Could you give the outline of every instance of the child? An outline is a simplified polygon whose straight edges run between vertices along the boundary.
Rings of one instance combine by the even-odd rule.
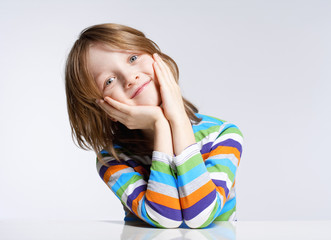
[[[195,106],[182,97],[178,83],[179,73],[175,61],[161,51],[157,45],[138,30],[120,24],[100,24],[83,30],[70,52],[66,63],[65,78],[68,111],[72,133],[79,146],[84,149],[93,149],[97,155],[97,167],[99,175],[120,200],[126,213],[125,221],[129,221],[137,217],[153,226],[165,228],[177,228],[184,222],[189,228],[204,228],[214,221],[236,220],[236,207],[235,176],[241,158],[243,137],[241,133],[235,125],[216,118],[200,114]]]

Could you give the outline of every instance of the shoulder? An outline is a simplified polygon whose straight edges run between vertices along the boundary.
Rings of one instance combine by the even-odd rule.
[[[199,113],[195,113],[196,116],[201,119],[201,120],[200,124],[202,121],[205,125],[206,123],[208,124],[217,125],[221,125],[225,122],[227,121],[225,120],[223,120],[219,118],[203,114]]]
[[[238,129],[238,133],[239,131],[241,135],[241,132],[239,130],[238,126],[233,123],[226,120],[204,114],[196,113],[195,115],[202,120],[200,122],[196,124],[192,124],[192,127],[194,131],[195,132],[207,130],[214,132],[217,131],[215,132],[223,131],[229,128],[231,128]]]
[[[238,151],[238,159],[240,159],[244,140],[243,135],[240,129],[236,125],[231,122],[214,117],[206,115],[201,114],[197,114],[197,118],[198,117],[202,119],[197,125],[192,125],[197,143],[200,143],[201,151],[204,152],[208,149],[213,149],[219,146],[236,148]]]
[[[96,160],[97,166],[105,165],[109,167],[112,165],[126,165],[134,168],[139,165],[143,165],[143,166],[152,164],[151,163],[151,158],[148,156],[143,155],[145,156],[136,155],[132,153],[127,149],[119,145],[115,144],[114,145],[114,149],[119,159],[119,162],[111,153],[104,149],[100,151],[97,155],[97,159]]]
[[[227,134],[229,133],[237,135],[243,137],[242,133],[238,127],[238,126],[233,123],[226,120],[204,114],[196,113],[196,116],[200,118],[201,120],[200,122],[196,124],[192,124],[193,131],[197,141],[201,141],[202,139],[206,139],[206,138],[210,140],[218,138],[221,135]]]

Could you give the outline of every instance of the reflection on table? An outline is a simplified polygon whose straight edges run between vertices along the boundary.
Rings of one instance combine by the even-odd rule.
[[[190,229],[186,228],[168,229],[160,229],[151,227],[145,224],[130,224],[123,221],[115,220],[32,220],[28,219],[24,220],[11,220],[0,220],[0,240],[59,240],[102,240],[138,240],[142,239],[146,240],[150,239],[163,240],[203,240],[207,239],[266,240],[298,240],[331,240],[331,221],[249,221],[227,222],[218,222],[205,229]]]
[[[121,236],[121,240],[138,240],[161,239],[177,240],[181,239],[190,240],[208,240],[212,239],[229,240],[236,240],[236,222],[223,222],[219,221],[212,224],[207,228],[201,229],[178,228],[174,229],[160,229],[151,227],[144,223],[131,222],[126,222],[124,225]]]

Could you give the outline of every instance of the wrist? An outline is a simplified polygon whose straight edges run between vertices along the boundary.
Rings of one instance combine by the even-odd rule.
[[[175,155],[174,154],[173,152],[172,139],[170,125],[168,121],[164,116],[163,118],[159,118],[154,124],[154,150],[157,151],[165,153],[171,156]]]
[[[148,124],[149,128],[149,129],[154,131],[156,127],[156,125],[159,125],[163,123],[164,125],[164,120],[166,120],[162,110],[161,108],[158,108],[157,111],[156,111],[152,114],[150,123]]]
[[[169,127],[170,129],[169,121],[163,116],[159,117],[161,118],[156,119],[156,121],[154,123],[154,130],[159,129],[167,128]]]
[[[176,116],[176,118],[169,120],[169,122],[172,128],[173,127],[179,127],[190,126],[191,128],[191,122],[189,118],[185,112],[184,114]]]

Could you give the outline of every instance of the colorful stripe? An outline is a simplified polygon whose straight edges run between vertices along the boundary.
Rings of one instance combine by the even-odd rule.
[[[221,221],[234,220],[236,215],[236,205],[235,180],[242,153],[243,136],[237,126],[220,119],[200,114],[195,114],[203,120],[192,127],[197,142],[189,146],[179,155],[174,157],[154,151],[150,160],[151,164],[149,172],[144,164],[140,163],[137,156],[128,154],[126,150],[117,145],[116,149],[122,161],[118,162],[105,150],[99,152],[108,166],[102,164],[101,161],[97,161],[97,170],[102,179],[121,201],[124,206],[125,211],[130,211],[130,214],[126,214],[126,219],[134,219],[133,214],[152,226],[166,228],[179,227],[184,221],[187,226],[193,228],[200,228],[208,226],[212,221]]]

